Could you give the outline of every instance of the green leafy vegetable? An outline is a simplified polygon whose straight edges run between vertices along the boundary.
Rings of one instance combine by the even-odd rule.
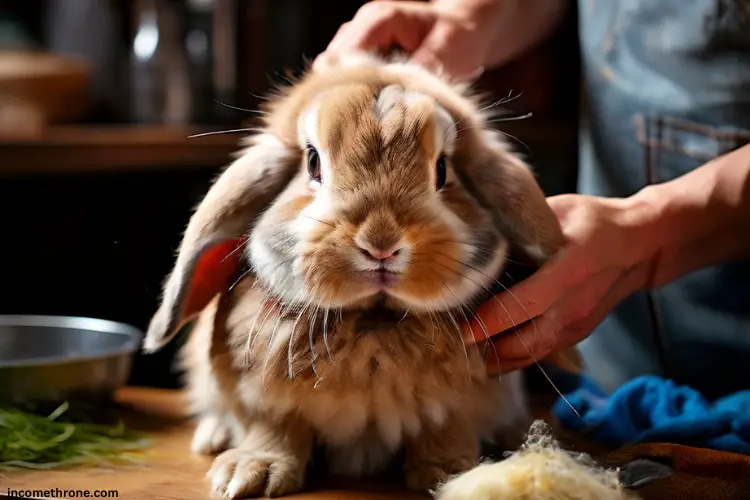
[[[138,433],[127,430],[121,422],[114,426],[89,423],[75,423],[63,421],[59,418],[69,409],[67,401],[46,417],[14,408],[0,407],[0,468],[12,468],[17,467],[37,469],[47,469],[77,465],[92,465],[104,462],[136,462],[138,457],[137,452],[148,445],[148,440]]]

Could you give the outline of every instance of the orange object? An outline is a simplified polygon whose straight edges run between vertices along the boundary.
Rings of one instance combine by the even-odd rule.
[[[212,247],[203,254],[196,266],[195,272],[191,281],[184,310],[183,317],[189,317],[200,312],[214,297],[218,293],[228,290],[241,275],[240,267],[242,252],[241,248],[245,243],[245,238],[228,240]]]

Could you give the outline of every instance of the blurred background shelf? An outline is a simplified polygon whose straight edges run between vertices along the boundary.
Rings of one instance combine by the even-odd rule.
[[[0,176],[97,172],[114,172],[180,168],[216,168],[229,163],[232,155],[241,149],[240,143],[246,132],[234,132],[199,135],[233,129],[227,126],[203,127],[189,127],[149,125],[78,125],[52,127],[39,134],[32,135],[0,133]],[[531,161],[564,147],[575,139],[576,130],[567,121],[532,117],[524,121],[500,123],[499,128],[508,135],[508,141],[514,149]]]
[[[143,125],[135,126],[124,125],[82,126],[54,126],[35,136],[0,134],[0,175],[60,173],[78,173],[96,171],[130,171],[185,167],[215,168],[227,163],[234,152],[238,151],[242,133],[231,133],[192,137],[193,135],[228,129],[224,126],[208,127],[176,127]]]

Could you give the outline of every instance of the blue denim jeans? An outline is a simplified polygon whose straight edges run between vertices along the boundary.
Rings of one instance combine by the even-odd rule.
[[[586,194],[623,197],[631,195],[647,185],[667,181],[683,175],[715,157],[750,142],[750,0],[581,0],[579,4],[584,90],[579,191]],[[606,389],[611,391],[632,377],[644,374],[661,375],[692,386],[710,397],[750,387],[750,261],[740,261],[699,270],[654,291],[636,293],[618,306],[580,347],[590,374]]]

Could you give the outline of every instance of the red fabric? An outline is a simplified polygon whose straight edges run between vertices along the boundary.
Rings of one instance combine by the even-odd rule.
[[[189,286],[183,315],[187,318],[200,312],[218,293],[227,291],[240,276],[240,266],[242,251],[240,247],[244,245],[245,241],[242,237],[241,239],[228,240],[214,246],[204,252],[197,264]]]

